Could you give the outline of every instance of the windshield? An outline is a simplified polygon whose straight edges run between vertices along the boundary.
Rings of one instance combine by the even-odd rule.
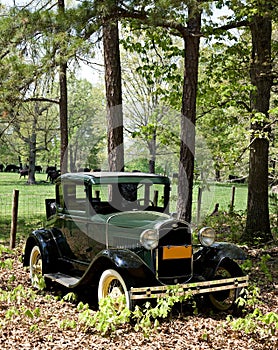
[[[104,214],[133,210],[150,210],[164,212],[167,210],[169,198],[169,187],[164,184],[155,184],[150,181],[146,181],[138,183],[116,183],[96,185],[92,185],[92,208],[97,212],[95,213]]]

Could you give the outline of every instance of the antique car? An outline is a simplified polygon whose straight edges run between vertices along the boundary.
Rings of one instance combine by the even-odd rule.
[[[117,297],[123,295],[128,308],[132,309],[139,301],[166,296],[169,290],[185,293],[190,290],[194,294],[205,296],[211,305],[218,310],[227,310],[233,307],[239,294],[248,284],[248,277],[244,275],[237,261],[246,258],[244,253],[238,246],[228,243],[215,243],[215,230],[206,226],[198,232],[198,242],[193,244],[192,229],[188,223],[178,219],[169,212],[171,185],[168,177],[137,172],[128,173],[122,172],[84,172],[62,174],[55,183],[56,198],[46,200],[47,221],[44,228],[36,229],[28,236],[25,247],[23,262],[24,266],[29,266],[31,282],[36,286],[39,277],[47,281],[54,281],[68,288],[96,289],[98,301],[106,296]]]

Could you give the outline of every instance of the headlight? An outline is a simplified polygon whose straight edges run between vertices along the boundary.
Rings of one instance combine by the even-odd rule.
[[[143,231],[140,236],[140,242],[146,249],[150,250],[155,249],[158,245],[159,238],[158,231],[156,230],[150,229],[146,229],[148,230]]]
[[[198,238],[200,242],[203,246],[210,246],[214,243],[216,235],[215,231],[211,228],[209,227],[205,227],[201,229],[198,234]]]

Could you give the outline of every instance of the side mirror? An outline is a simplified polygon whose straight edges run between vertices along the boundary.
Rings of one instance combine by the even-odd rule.
[[[55,199],[45,199],[46,213],[46,214],[47,219],[51,216],[55,214],[56,212],[56,204]]]

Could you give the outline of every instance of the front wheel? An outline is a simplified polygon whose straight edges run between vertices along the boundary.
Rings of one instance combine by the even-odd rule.
[[[41,251],[39,247],[40,246],[35,245],[32,249],[30,255],[29,263],[30,275],[31,282],[33,286],[37,289],[42,289],[46,287],[45,282],[43,276],[43,261]]]
[[[211,293],[208,296],[209,300],[212,307],[219,311],[226,311],[230,309],[235,308],[236,304],[235,302],[239,295],[242,288],[237,288],[233,289],[225,290]],[[235,277],[242,276],[243,274],[240,269],[238,265],[232,261],[227,261],[220,264],[217,268],[215,272],[214,279],[217,280],[225,279]]]
[[[128,290],[126,283],[120,274],[116,271],[112,269],[108,269],[103,272],[100,278],[98,288],[98,301],[108,296],[115,300],[115,307],[121,310],[124,306],[131,310],[131,303]],[[123,304],[118,304],[116,300],[123,296],[124,298]]]

